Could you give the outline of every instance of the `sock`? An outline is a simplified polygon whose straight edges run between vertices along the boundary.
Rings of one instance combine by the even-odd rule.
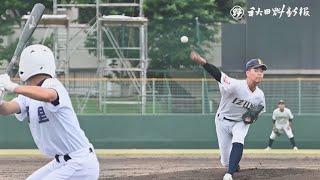
[[[294,138],[293,136],[291,139],[290,137],[290,141],[293,147],[297,146],[296,145]]]
[[[239,143],[233,143],[232,149],[230,155],[229,162],[228,173],[232,175],[234,174],[242,157],[243,151],[243,144]]]
[[[268,147],[272,148],[271,147],[274,141],[273,139],[269,139],[269,143]]]

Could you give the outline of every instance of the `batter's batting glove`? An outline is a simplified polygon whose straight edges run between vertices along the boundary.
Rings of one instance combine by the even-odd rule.
[[[0,75],[0,88],[5,88],[3,89],[9,92],[14,92],[14,89],[18,86],[19,86],[18,84],[11,81],[9,75],[7,74],[4,74]]]

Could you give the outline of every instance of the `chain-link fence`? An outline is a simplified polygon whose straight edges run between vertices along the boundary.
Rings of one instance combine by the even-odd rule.
[[[277,107],[277,102],[281,99],[285,99],[287,107],[291,109],[293,113],[298,114],[320,114],[319,108],[320,102],[320,87],[319,78],[283,78],[281,79],[265,79],[263,83],[260,85],[264,92],[266,97],[267,105],[268,110],[266,111],[271,113],[273,109]]]
[[[64,83],[68,82],[69,86],[68,90],[75,110],[78,114],[206,114],[215,113],[219,105],[221,96],[219,91],[218,84],[215,80],[207,78],[187,79],[180,78],[142,79],[136,80],[142,85],[146,85],[146,96],[145,98],[138,92],[130,79],[92,78],[71,78],[69,79],[60,79]],[[287,107],[291,109],[294,114],[320,114],[319,110],[320,102],[320,78],[274,78],[272,79],[266,79],[258,86],[264,91],[266,100],[266,113],[272,113],[277,106],[278,101],[281,99],[285,100]],[[6,95],[7,100],[11,99],[13,95]]]

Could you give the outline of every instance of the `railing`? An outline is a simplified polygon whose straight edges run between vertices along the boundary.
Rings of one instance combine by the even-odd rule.
[[[59,79],[63,82],[69,81],[69,87],[68,91],[70,95],[75,111],[79,114],[141,114],[142,105],[146,108],[145,114],[206,114],[215,113],[219,105],[220,99],[220,94],[218,84],[215,80],[203,78],[196,79],[168,78],[158,79],[154,78],[148,79],[136,79],[137,82],[146,81],[147,87],[146,103],[143,103],[141,95],[135,89],[131,79],[88,78],[71,78],[67,79]],[[264,91],[267,105],[266,107],[267,113],[272,113],[277,106],[277,102],[281,99],[284,99],[288,108],[292,110],[293,114],[320,114],[320,78],[277,78],[275,79],[266,79],[258,86]],[[105,87],[100,92],[98,84],[102,82]],[[103,99],[104,103],[99,102],[99,96],[103,95]]]

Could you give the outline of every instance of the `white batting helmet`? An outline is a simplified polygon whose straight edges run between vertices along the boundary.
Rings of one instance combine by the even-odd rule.
[[[33,45],[31,45],[25,48],[22,53],[20,59],[19,66],[19,70],[18,72],[20,77],[22,81],[26,81],[27,80],[32,76],[36,75],[37,74],[46,74],[52,76],[50,77],[55,77],[55,72],[56,68],[54,56],[52,51],[47,47],[43,45],[37,44]]]

